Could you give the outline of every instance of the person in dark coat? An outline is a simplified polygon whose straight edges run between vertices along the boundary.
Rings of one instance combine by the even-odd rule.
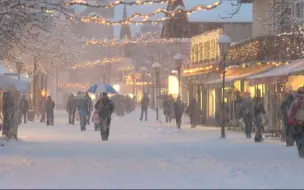
[[[242,101],[242,102],[240,106],[240,115],[243,119],[245,126],[245,134],[247,138],[251,138],[252,127],[253,119],[253,112],[252,114],[253,108],[253,103],[250,97],[251,96],[247,97]]]
[[[179,130],[181,127],[181,121],[184,110],[184,105],[181,101],[180,97],[177,97],[177,99],[174,104],[175,117],[177,126]]]
[[[263,128],[262,120],[263,114],[266,114],[266,112],[264,108],[264,104],[262,96],[261,98],[261,93],[259,89],[258,88],[257,93],[256,97],[253,100],[253,116],[256,129],[255,140],[255,142],[261,142],[263,141],[262,132],[262,126]]]
[[[298,90],[294,100],[291,106],[290,107],[289,113],[288,120],[289,127],[292,127],[294,131],[294,140],[295,140],[299,156],[302,158],[304,158],[304,112],[304,87],[303,87],[299,89]]]
[[[286,146],[294,146],[294,133],[293,128],[289,126],[288,121],[289,110],[293,102],[294,98],[295,97],[291,94],[290,94],[286,96],[280,107],[281,111],[283,124],[284,126],[284,130],[286,142]]]
[[[74,125],[75,117],[76,110],[77,106],[77,102],[74,95],[72,93],[69,97],[67,104],[66,110],[69,116],[69,124],[70,124]]]
[[[195,128],[195,127],[199,122],[199,109],[198,104],[195,98],[193,98],[190,103],[188,107],[188,108],[187,112],[190,118],[191,128]]]
[[[165,97],[163,101],[163,109],[165,117],[167,123],[170,122],[171,122],[171,114],[172,116],[171,111],[172,110],[171,105],[172,105],[171,100],[169,97]]]
[[[88,97],[87,96],[79,95],[78,97],[79,99],[77,101],[77,107],[79,116],[81,131],[85,131],[86,129],[87,121],[88,115],[89,117],[90,105],[90,101]]]
[[[54,113],[55,103],[52,99],[51,96],[48,96],[46,101],[45,103],[45,107],[46,115],[47,123],[46,121],[47,126],[51,125],[52,127],[54,124]]]
[[[149,102],[150,101],[148,95],[145,93],[140,103],[141,105],[141,112],[140,121],[144,120],[143,119],[143,115],[145,114],[145,121],[147,121],[147,117],[148,113],[147,114],[148,110]]]
[[[29,103],[25,96],[26,95],[23,95],[20,101],[19,106],[21,114],[23,117],[24,123],[28,122],[27,121],[27,114],[29,110]]]
[[[88,93],[85,93],[85,95],[89,102],[88,101],[89,105],[88,111],[90,111],[88,113],[87,124],[90,125],[91,114],[93,110],[93,103],[91,98]]]
[[[96,103],[95,105],[95,109],[98,110],[99,117],[100,121],[100,129],[101,137],[102,141],[107,141],[109,136],[111,120],[111,116],[115,108],[114,103],[108,97],[107,93],[104,92],[102,96]]]

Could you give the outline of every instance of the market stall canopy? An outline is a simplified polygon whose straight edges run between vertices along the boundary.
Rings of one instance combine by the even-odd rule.
[[[9,77],[10,76],[6,76],[2,74],[2,76],[0,73],[0,89],[7,89],[11,87],[12,85],[15,86],[16,90],[17,90],[22,93],[26,93],[29,92],[29,85],[28,83],[24,81],[20,81]]]
[[[4,73],[15,73],[11,71],[3,65],[1,63],[1,59],[0,61],[0,75],[4,75]],[[28,77],[26,77],[21,74],[20,77],[20,81],[21,81],[25,82],[30,83],[32,79]],[[9,78],[14,79],[18,79],[18,76],[8,76]]]
[[[249,76],[264,72],[272,68],[273,66],[270,64],[265,64],[263,65],[257,65],[253,67],[237,68],[233,68],[229,70],[226,72],[225,81],[225,87],[231,87],[234,83],[237,80],[241,80],[248,77]],[[221,87],[223,82],[223,78],[222,77],[211,81],[209,81],[204,84],[208,86],[211,88],[216,88]]]
[[[300,59],[292,61],[289,64],[276,68],[262,74],[258,74],[248,77],[249,83],[251,85],[269,83],[283,83],[288,81],[288,76],[291,75],[304,71],[304,59]]]

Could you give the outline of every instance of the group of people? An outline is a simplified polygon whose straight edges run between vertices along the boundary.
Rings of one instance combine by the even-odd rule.
[[[190,103],[186,110],[186,104],[182,102],[180,97],[177,97],[175,101],[172,95],[165,95],[161,97],[162,101],[163,113],[164,113],[166,122],[171,122],[171,120],[175,118],[177,128],[181,129],[181,122],[183,114],[186,112],[187,114],[190,118],[191,128],[194,128],[199,122],[199,111],[200,111],[196,100],[193,98]],[[144,118],[146,122],[148,118],[148,109],[150,100],[148,95],[145,92],[140,102],[141,110],[140,120],[141,122]]]
[[[111,97],[111,99],[113,102],[116,108],[114,112],[115,112],[117,116],[123,116],[127,113],[129,113],[135,110],[136,104],[136,97],[131,98],[129,95],[124,96],[122,95],[115,95]]]
[[[299,156],[304,158],[304,88],[299,88],[295,94],[291,92],[286,94],[285,98],[280,107],[281,109],[282,120],[284,125],[284,134],[286,142],[286,146],[293,146],[295,141],[298,149]],[[257,95],[252,99],[248,97],[239,100],[240,108],[240,115],[244,121],[245,127],[245,134],[247,138],[251,138],[252,128],[254,123],[256,129],[255,138],[255,142],[259,142],[263,141],[262,135],[263,121],[263,117],[265,117],[266,113],[260,91],[257,91]]]
[[[52,99],[51,96],[46,96],[48,97],[42,97],[42,99],[40,105],[40,116],[41,114],[40,122],[46,122],[47,126],[51,125],[52,127],[54,124],[54,113],[55,103]],[[27,117],[30,106],[29,105],[29,101],[27,100],[25,95],[22,95],[22,96],[19,102],[20,116],[20,123],[22,122],[22,118],[24,123],[27,123]],[[45,119],[46,117],[46,121]]]
[[[83,94],[80,92],[75,96],[72,94],[70,95],[67,103],[66,110],[69,116],[69,124],[74,124],[75,120],[76,110],[79,114],[80,126],[80,131],[86,131],[86,125],[90,125],[90,120],[92,119],[92,122],[94,122],[94,127],[95,131],[100,131],[102,141],[107,141],[109,137],[111,120],[111,116],[115,108],[113,101],[109,99],[108,94],[105,92],[100,95],[94,107],[95,109],[92,118],[91,117],[91,114],[93,110],[93,103],[88,93]]]
[[[304,87],[298,89],[296,93],[287,93],[284,100],[281,105],[281,109],[282,117],[283,122],[285,131],[286,146],[293,146],[295,141],[297,146],[298,152],[300,157],[304,158]]]

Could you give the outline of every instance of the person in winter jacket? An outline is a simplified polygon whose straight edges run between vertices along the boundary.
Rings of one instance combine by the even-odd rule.
[[[114,103],[108,97],[107,93],[105,91],[102,95],[102,96],[96,103],[94,108],[98,110],[100,121],[100,129],[101,137],[103,141],[107,141],[109,136],[111,120],[111,116],[115,108]]]
[[[172,106],[171,108],[172,103],[173,99],[172,101],[169,97],[165,97],[163,102],[163,106],[165,118],[167,123],[170,122],[171,122],[172,115],[171,110],[172,112]]]
[[[302,158],[304,158],[304,89],[302,86],[297,92],[296,97],[292,104],[290,108],[288,120],[289,127],[292,127],[294,131],[294,139],[296,143],[298,151],[299,156]]]
[[[240,112],[241,116],[243,119],[245,126],[245,134],[247,138],[251,138],[252,127],[253,117],[253,112],[252,114],[253,108],[253,104],[251,99],[250,96],[244,99],[240,106]]]
[[[89,111],[88,109],[89,113],[87,120],[87,124],[90,125],[91,114],[93,110],[93,103],[91,98],[88,93],[85,93],[86,98],[89,100]]]
[[[76,101],[74,96],[72,93],[69,97],[66,108],[66,112],[68,113],[69,117],[69,124],[70,124],[74,125],[75,117],[76,110],[77,106],[77,101]]]
[[[46,101],[45,102],[45,107],[47,122],[46,121],[48,127],[50,125],[53,126],[54,124],[54,113],[55,103],[52,99],[51,96],[48,96]]]
[[[24,123],[28,122],[27,121],[27,115],[29,108],[29,103],[25,96],[26,95],[23,95],[19,103],[19,106],[21,114],[23,117]]]
[[[280,108],[282,116],[282,118],[284,126],[284,130],[286,141],[286,146],[293,146],[294,144],[294,132],[293,127],[289,126],[288,121],[289,110],[293,102],[294,98],[293,94],[287,94],[287,95],[281,105]]]
[[[150,101],[148,95],[145,93],[140,103],[141,105],[141,112],[140,121],[144,120],[143,119],[143,115],[145,114],[145,121],[147,121],[148,110],[149,102]]]
[[[195,128],[195,127],[199,122],[200,117],[199,114],[199,109],[198,104],[195,98],[193,98],[190,103],[188,107],[188,108],[187,112],[190,118],[191,128]]]
[[[77,107],[79,116],[81,131],[85,131],[86,130],[87,120],[88,116],[89,118],[90,106],[90,100],[87,96],[83,96],[79,95],[82,96],[78,99],[77,103]]]
[[[175,117],[177,126],[179,130],[181,127],[181,121],[184,110],[184,105],[181,101],[180,97],[177,97],[177,99],[174,104]]]
[[[41,118],[40,119],[40,123],[45,122],[46,113],[45,108],[46,97],[42,97],[40,103],[40,112]]]
[[[253,116],[256,129],[255,140],[255,142],[261,142],[263,141],[262,132],[262,126],[263,128],[262,120],[263,114],[266,114],[264,107],[264,103],[262,98],[261,95],[260,90],[257,90],[257,94],[255,98],[253,100]]]

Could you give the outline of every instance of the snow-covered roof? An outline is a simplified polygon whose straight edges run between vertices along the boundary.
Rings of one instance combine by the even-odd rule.
[[[236,14],[231,18],[224,18],[229,16],[233,11],[236,7],[232,7],[232,3],[236,3],[237,0],[223,0],[222,4],[216,8],[208,11],[198,11],[188,16],[189,22],[252,22],[252,4],[248,3],[249,4],[242,4],[240,9],[237,14]],[[166,9],[168,4],[164,4],[155,4],[135,6],[126,6],[127,12],[128,17],[135,13],[150,13],[155,11],[161,8]],[[198,5],[210,5],[220,0],[184,0],[185,8],[188,10]],[[123,5],[115,6],[114,11],[115,11],[113,20],[121,20],[123,17]],[[130,24],[131,32],[133,36],[140,32],[141,25]],[[114,26],[114,36],[119,38],[120,33],[121,25],[116,25],[118,26]],[[75,12],[79,13],[85,10],[85,7],[81,6],[74,6]],[[150,19],[157,20],[162,18],[166,15],[162,14],[157,14]]]
[[[152,4],[150,5],[131,6],[126,6],[127,14],[128,17],[135,13],[150,13],[156,11],[156,10],[161,8],[166,9],[167,5],[165,4]],[[115,7],[115,11],[113,20],[121,20],[123,17],[123,5],[120,5]],[[136,36],[136,34],[140,32],[140,27],[143,25],[130,24],[130,28],[131,30],[132,36]],[[119,37],[120,33],[121,25],[116,25],[118,26],[114,26],[114,35],[115,37]],[[150,19],[153,20],[157,20],[162,18],[166,15],[162,14],[157,14]],[[132,19],[135,20],[137,19]]]
[[[188,16],[188,18],[190,22],[252,22],[253,16],[253,11],[252,4],[248,3],[249,4],[242,4],[240,9],[237,14],[236,14],[231,18],[224,18],[230,16],[229,14],[233,13],[233,12],[237,7],[232,5],[232,3],[236,3],[237,0],[223,0],[222,4],[215,8],[211,10],[205,11],[198,11]],[[205,1],[197,0],[184,0],[185,5],[186,9],[190,9],[194,7],[199,4],[209,5],[214,3],[218,1],[219,0],[203,0]]]

